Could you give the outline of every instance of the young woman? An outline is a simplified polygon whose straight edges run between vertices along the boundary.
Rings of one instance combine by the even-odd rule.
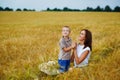
[[[71,61],[74,61],[74,67],[83,67],[88,65],[88,63],[92,49],[92,35],[90,31],[86,29],[82,29],[84,30],[81,30],[80,34],[78,40],[79,38],[79,44],[76,44],[76,46],[73,51],[72,58],[71,56]]]

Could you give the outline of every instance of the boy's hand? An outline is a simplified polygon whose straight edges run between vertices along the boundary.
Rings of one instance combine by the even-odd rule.
[[[74,48],[75,47],[75,43],[72,43],[71,47]]]
[[[74,49],[78,48],[77,47],[77,43],[75,41],[75,45]]]
[[[72,47],[73,49],[77,47],[77,43],[73,42],[75,43],[72,43]]]

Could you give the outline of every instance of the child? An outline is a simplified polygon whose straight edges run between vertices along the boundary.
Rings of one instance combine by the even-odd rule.
[[[60,48],[60,52],[58,56],[58,62],[60,66],[59,72],[61,73],[67,71],[68,71],[68,69],[70,65],[71,49],[72,49],[76,46],[74,45],[72,45],[72,41],[70,37],[69,38],[70,33],[70,29],[69,26],[64,26],[62,29],[62,38],[60,40],[59,44]]]

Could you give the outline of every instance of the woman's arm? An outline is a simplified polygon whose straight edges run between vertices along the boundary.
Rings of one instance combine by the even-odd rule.
[[[74,60],[74,49],[77,49],[77,43],[75,42],[72,43],[73,48],[72,55],[70,61],[73,62]]]
[[[74,56],[77,66],[79,64],[86,58],[89,53],[89,51],[87,50],[84,52],[83,53],[79,58],[76,51],[76,49],[74,49]]]
[[[74,60],[74,52],[73,50],[72,55],[70,61],[73,62]]]

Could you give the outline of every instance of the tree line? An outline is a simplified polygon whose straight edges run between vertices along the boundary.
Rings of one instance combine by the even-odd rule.
[[[12,8],[6,7],[7,8],[0,7],[0,11],[14,11]],[[25,8],[23,9],[17,8],[15,11],[35,11],[35,9],[29,9]]]
[[[99,11],[104,12],[120,12],[120,7],[118,6],[117,6],[113,9],[109,7],[111,6],[107,5],[106,4],[105,8],[101,8],[100,6],[95,7],[97,8],[87,7],[87,8],[82,10],[78,9],[73,9],[66,7],[62,8],[64,9],[55,8],[53,9],[47,8],[46,11],[97,11],[101,12]]]
[[[96,12],[94,11],[99,12],[97,11],[102,12],[120,12],[120,7],[118,6],[117,6],[113,9],[108,5],[106,5],[105,8],[101,8],[100,6],[95,7],[97,8],[87,7],[87,8],[82,10],[80,9],[73,9],[66,7],[65,7],[62,9],[56,8],[52,9],[48,8],[45,10],[42,11],[92,11]],[[23,9],[17,8],[15,11],[37,11],[34,9],[29,9],[25,8]],[[7,8],[0,7],[0,11],[14,11],[12,8],[6,7]]]

